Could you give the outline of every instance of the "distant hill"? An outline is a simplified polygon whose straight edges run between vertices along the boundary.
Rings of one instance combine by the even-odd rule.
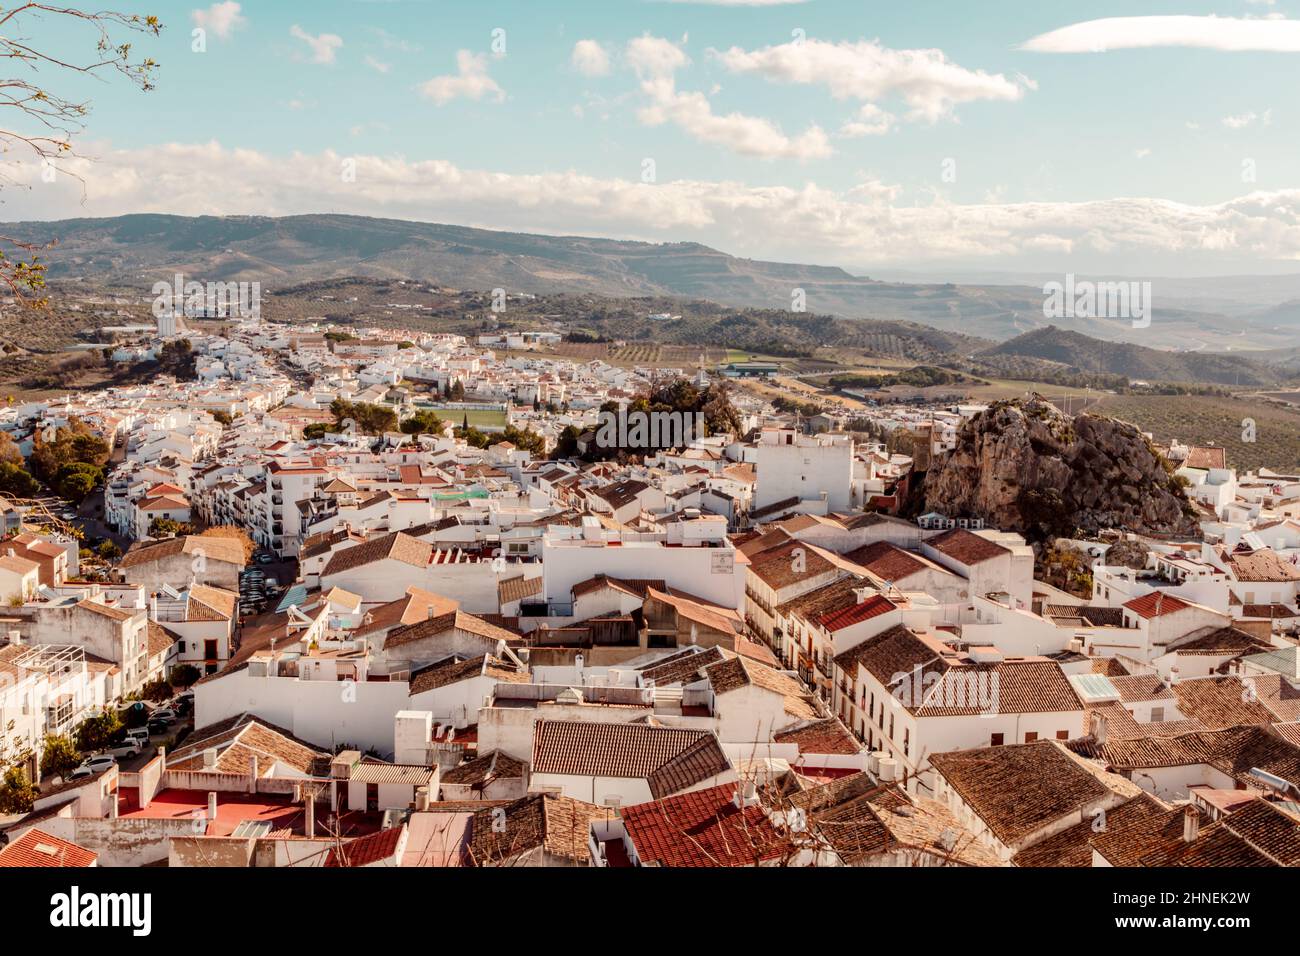
[[[1190,382],[1226,385],[1259,386],[1275,384],[1282,378],[1277,369],[1240,354],[1165,351],[1127,343],[1108,342],[1054,326],[1048,326],[999,344],[978,354],[976,358],[1019,357],[1049,361],[1074,371],[1111,373],[1149,382]]]
[[[1042,288],[1007,285],[956,285],[948,283],[887,283],[851,274],[839,268],[738,258],[697,243],[656,243],[514,233],[439,224],[327,214],[286,217],[184,217],[144,214],[112,218],[6,224],[5,235],[36,243],[59,241],[47,256],[52,279],[84,277],[138,287],[180,273],[203,280],[257,280],[269,289],[298,283],[351,276],[413,279],[461,289],[541,293],[591,293],[611,297],[666,296],[708,300],[733,307],[789,311],[796,288],[805,291],[807,312],[853,319],[918,323],[955,333],[1001,341],[1045,326]],[[1142,333],[1141,342],[1170,347],[1186,343],[1190,335],[1214,344],[1225,334],[1223,316],[1163,309],[1159,325]],[[1079,319],[1078,330],[1104,339],[1135,340],[1135,332],[1124,322]],[[1285,346],[1289,339],[1256,341],[1255,347]]]

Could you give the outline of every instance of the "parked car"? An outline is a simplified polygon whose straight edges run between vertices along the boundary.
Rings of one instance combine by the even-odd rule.
[[[92,756],[86,759],[69,774],[68,780],[75,780],[95,775],[117,764],[117,759],[112,754],[104,753]]]
[[[116,757],[130,757],[140,754],[147,743],[147,739],[143,742],[136,737],[126,736],[120,744],[107,750],[105,755],[110,755]]]
[[[165,707],[154,711],[149,718],[149,722],[163,721],[169,724],[173,723],[177,720],[178,716],[174,710]]]
[[[276,562],[274,556],[265,553],[257,556],[256,560],[259,564],[266,565]]]
[[[141,747],[148,745],[150,734],[147,727],[138,727],[127,731],[125,739],[138,741]]]
[[[167,721],[161,720],[155,720],[151,719],[148,724],[147,727],[151,735],[164,735],[170,732],[170,725]]]

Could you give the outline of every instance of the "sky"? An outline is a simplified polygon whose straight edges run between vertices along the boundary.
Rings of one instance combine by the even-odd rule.
[[[161,62],[155,90],[145,93],[120,80],[41,70],[40,81],[92,110],[52,183],[33,159],[11,149],[0,218],[11,221],[161,212],[191,215],[281,215],[338,212],[536,232],[707,244],[740,256],[843,266],[857,273],[962,270],[1189,275],[1300,272],[1300,19],[1300,0],[1065,2],[1061,0],[546,0],[249,0],[198,5],[167,0],[115,0],[114,7],[162,17],[161,38],[134,37],[135,50]],[[26,18],[19,31],[34,46],[76,61],[93,52],[94,33],[47,15]]]

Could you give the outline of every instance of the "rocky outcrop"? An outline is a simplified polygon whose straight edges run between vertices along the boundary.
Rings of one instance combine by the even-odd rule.
[[[1149,441],[1131,424],[1087,413],[1070,418],[1037,394],[1030,399],[999,402],[972,418],[959,430],[956,449],[934,459],[923,488],[926,508],[953,517],[981,517],[992,527],[1020,532],[1033,543],[1079,531],[1090,535],[1108,527],[1143,533],[1200,536],[1195,513],[1183,490]]]

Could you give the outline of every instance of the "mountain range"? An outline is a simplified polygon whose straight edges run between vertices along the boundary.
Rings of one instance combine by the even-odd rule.
[[[51,279],[79,277],[146,289],[178,272],[201,281],[259,280],[265,289],[346,276],[413,279],[452,288],[533,293],[586,293],[612,297],[667,296],[704,299],[732,307],[789,310],[801,289],[807,312],[844,318],[907,322],[999,342],[1049,327],[1041,286],[987,283],[885,282],[829,267],[738,258],[697,243],[655,243],[595,238],[512,233],[452,225],[327,214],[284,217],[188,217],[142,214],[112,218],[13,223],[0,227],[13,238],[38,244],[57,243],[45,253]],[[1184,281],[1167,301],[1155,287],[1153,322],[1139,329],[1128,319],[1070,319],[1071,331],[1100,339],[1182,351],[1233,351],[1290,348],[1300,332],[1300,312],[1290,286],[1277,285],[1278,300],[1255,297],[1232,308],[1232,283],[1225,280],[1226,292]]]

